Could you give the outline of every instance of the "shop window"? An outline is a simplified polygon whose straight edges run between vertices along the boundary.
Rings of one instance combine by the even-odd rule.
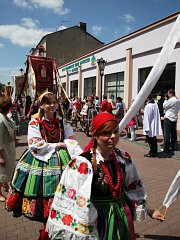
[[[117,73],[105,75],[105,90],[104,88],[105,96],[106,94],[108,98],[110,95],[114,95],[115,99],[118,97],[122,97],[123,99],[124,95],[124,72],[120,72],[118,73]]]
[[[87,96],[95,96],[96,92],[96,77],[92,77],[88,78],[85,78],[84,81],[84,97]]]
[[[170,63],[172,64],[167,64],[162,74],[152,91],[155,95],[159,96],[163,95],[167,93],[168,89],[175,89],[175,78],[176,64],[174,63]],[[139,82],[139,90],[140,90],[148,76],[152,68],[153,67],[147,67],[149,68],[144,68],[139,70],[140,81]]]

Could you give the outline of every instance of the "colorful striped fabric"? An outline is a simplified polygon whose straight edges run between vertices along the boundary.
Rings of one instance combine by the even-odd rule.
[[[18,163],[15,169],[11,184],[16,190],[24,193],[24,196],[37,197],[37,196],[50,197],[54,196],[55,191],[60,179],[62,171],[65,167],[71,160],[69,153],[66,149],[60,149],[59,151],[54,153],[51,157],[47,163],[40,161],[34,157],[30,151],[28,151],[24,154],[23,154]]]

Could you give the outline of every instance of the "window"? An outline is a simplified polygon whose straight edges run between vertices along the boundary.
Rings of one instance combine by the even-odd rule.
[[[110,95],[114,95],[115,99],[118,97],[122,97],[123,99],[124,95],[124,72],[119,72],[121,73],[117,73],[105,75],[105,90],[104,88],[105,96],[106,94],[108,98]]]
[[[164,70],[154,88],[151,92],[157,95],[163,95],[167,93],[168,89],[175,89],[175,76],[176,64],[174,63],[170,63],[172,64],[167,64],[167,65]],[[144,68],[139,70],[140,74],[139,90],[140,90],[148,76],[152,68],[153,67],[147,67],[149,68]]]
[[[71,97],[75,97],[78,96],[78,80],[74,80],[76,81],[71,81],[70,84],[70,93]]]
[[[96,94],[96,77],[91,77],[89,78],[85,78],[84,81],[84,97],[87,96],[95,96]]]

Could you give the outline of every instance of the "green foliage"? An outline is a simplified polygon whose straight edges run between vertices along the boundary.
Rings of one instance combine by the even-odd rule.
[[[5,88],[5,85],[0,82],[0,95],[4,92]]]

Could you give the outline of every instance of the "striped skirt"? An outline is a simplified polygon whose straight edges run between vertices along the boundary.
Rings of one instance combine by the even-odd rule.
[[[7,210],[13,211],[15,216],[25,215],[25,216],[34,220],[43,222],[48,215],[49,206],[50,206],[53,198],[63,170],[70,161],[71,159],[68,151],[64,149],[61,149],[57,152],[53,153],[51,157],[47,163],[40,161],[33,156],[31,152],[27,150],[21,157],[16,167],[11,181],[12,193],[8,197],[7,204]],[[17,206],[17,209],[8,209],[8,205],[11,206]],[[16,201],[18,201],[16,205]]]

